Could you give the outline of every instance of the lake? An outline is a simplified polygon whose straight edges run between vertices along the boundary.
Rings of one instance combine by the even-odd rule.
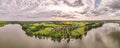
[[[68,44],[67,40],[63,39],[60,41],[62,42],[52,41],[51,38],[43,39],[39,39],[35,37],[31,37],[26,35],[25,31],[23,30],[21,25],[17,24],[9,24],[2,27],[0,27],[0,48],[120,48],[120,28],[119,24],[115,23],[106,23],[100,27],[96,28],[94,28],[88,31],[87,34],[88,35],[83,36],[82,39],[71,39]]]

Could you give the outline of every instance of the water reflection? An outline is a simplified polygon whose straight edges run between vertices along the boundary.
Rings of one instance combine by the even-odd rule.
[[[86,37],[85,36],[83,40],[85,44],[86,46],[87,44],[86,48],[120,48],[119,46],[120,44],[117,43],[120,41],[120,40],[118,40],[120,37],[119,38],[120,33],[119,35],[120,29],[119,24],[115,23],[106,23],[108,24],[104,24],[102,27],[94,29],[93,29],[90,31],[88,33]],[[116,35],[116,33],[117,33],[117,34]],[[115,40],[115,38],[116,38],[116,39]]]
[[[66,40],[62,40],[61,43],[55,42],[54,42],[50,39],[38,39],[34,37],[28,37],[27,34],[26,36],[24,31],[23,31],[21,26],[17,24],[10,24],[3,27],[0,27],[0,48],[72,48],[68,46],[70,46],[67,42]],[[73,41],[75,40],[71,40],[71,42]],[[73,45],[72,45],[72,46],[76,47]]]
[[[3,27],[0,27],[0,48],[120,48],[120,38],[119,40],[120,36],[120,29],[119,24],[115,23],[109,23],[105,24],[101,27],[93,29],[89,31],[88,32],[86,36],[84,36],[82,40],[78,39],[71,39],[71,40],[68,44],[66,40],[61,40],[61,41],[60,43],[56,42],[53,42],[50,38],[46,39],[38,39],[34,37],[28,37],[22,29],[22,27],[18,24],[10,24]]]

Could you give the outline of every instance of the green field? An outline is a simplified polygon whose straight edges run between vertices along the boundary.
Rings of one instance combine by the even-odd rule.
[[[2,27],[8,24],[8,22],[5,22],[1,21],[0,23],[0,27]]]

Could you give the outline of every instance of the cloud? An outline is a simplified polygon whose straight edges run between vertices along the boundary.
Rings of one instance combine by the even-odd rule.
[[[120,0],[10,0],[12,1],[8,0],[0,0],[0,18],[4,18],[2,17],[5,16],[8,18],[11,18],[11,16],[14,17],[12,16],[16,17],[21,16],[24,18],[25,17],[31,17],[35,18],[38,17],[42,18],[42,17],[46,18],[45,17],[47,18],[47,16],[54,17],[58,16],[61,17],[66,18],[67,16],[67,18],[71,17],[69,18],[74,18],[74,16],[77,18],[76,16],[81,16],[78,18],[83,18],[81,17],[85,18],[82,16],[103,16],[103,18],[105,18],[104,16],[120,16]],[[6,19],[5,17],[4,19]]]
[[[107,15],[111,16],[109,15],[114,14],[114,16],[118,16],[119,13],[120,15],[119,9],[120,11],[120,7],[119,3],[120,5],[120,0],[101,0],[101,2],[98,8],[95,8],[94,11],[90,11],[89,13],[91,13],[88,15],[93,14],[95,16]]]
[[[120,4],[120,0],[109,0],[111,1],[107,0],[109,2],[105,3],[106,6],[112,9],[120,9],[120,5],[118,4]]]

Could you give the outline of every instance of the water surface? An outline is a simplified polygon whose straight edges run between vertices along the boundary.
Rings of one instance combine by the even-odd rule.
[[[68,44],[66,40],[62,40],[59,44],[59,42],[55,42],[50,39],[51,38],[47,39],[40,39],[33,37],[28,37],[25,33],[25,31],[23,31],[21,26],[18,24],[10,24],[3,26],[5,27],[0,27],[0,48],[120,48],[120,38],[119,40],[120,36],[120,29],[119,24],[115,23],[108,23],[104,24],[102,27],[91,29],[93,30],[88,31],[87,35],[82,38],[81,40],[79,39],[71,39],[71,40]]]

